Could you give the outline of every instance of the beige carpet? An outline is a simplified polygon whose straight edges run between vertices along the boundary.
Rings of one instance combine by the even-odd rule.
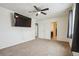
[[[69,44],[68,42],[58,41],[49,40],[45,39],[37,39],[35,40],[30,41],[20,44],[18,44],[18,45],[7,48],[0,50],[0,56],[68,56],[72,55]]]

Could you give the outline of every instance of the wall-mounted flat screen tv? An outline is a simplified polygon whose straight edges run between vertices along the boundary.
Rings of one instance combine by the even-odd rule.
[[[31,27],[31,18],[27,17],[17,13],[14,13],[15,22],[15,26],[20,27]]]

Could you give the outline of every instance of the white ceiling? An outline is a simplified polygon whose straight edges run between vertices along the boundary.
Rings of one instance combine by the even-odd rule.
[[[14,11],[21,14],[32,18],[39,19],[44,19],[51,18],[57,16],[61,14],[71,6],[73,5],[70,3],[0,3],[0,6]],[[36,9],[33,7],[34,5],[42,9],[46,8],[50,8],[49,9],[48,11],[43,11],[48,14],[46,15],[40,14],[37,16],[36,17],[36,13],[29,13],[29,11],[34,11]]]

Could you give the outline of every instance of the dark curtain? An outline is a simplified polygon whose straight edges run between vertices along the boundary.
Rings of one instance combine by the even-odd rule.
[[[73,39],[72,46],[72,51],[79,52],[79,3],[77,3],[76,6],[75,14],[75,18],[74,29]]]

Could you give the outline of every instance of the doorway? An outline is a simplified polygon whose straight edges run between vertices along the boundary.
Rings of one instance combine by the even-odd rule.
[[[51,40],[56,40],[57,38],[57,22],[52,22],[51,25]]]

